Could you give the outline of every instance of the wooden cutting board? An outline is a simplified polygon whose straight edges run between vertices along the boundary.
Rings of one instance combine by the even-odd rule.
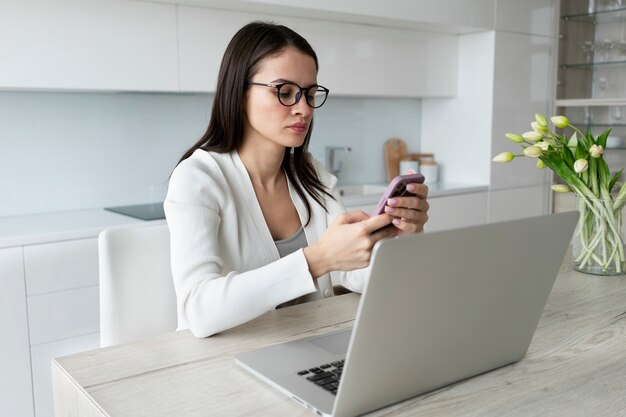
[[[402,139],[396,138],[391,138],[384,143],[384,150],[386,167],[387,177],[387,181],[391,181],[395,176],[399,175],[399,162],[407,156],[407,145]]]

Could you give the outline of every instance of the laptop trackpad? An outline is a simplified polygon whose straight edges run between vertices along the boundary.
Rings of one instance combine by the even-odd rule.
[[[326,336],[320,337],[312,338],[309,342],[314,345],[333,354],[337,355],[346,354],[348,349],[352,329],[350,329]]]

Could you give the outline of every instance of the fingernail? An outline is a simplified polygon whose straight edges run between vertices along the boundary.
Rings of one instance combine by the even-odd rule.
[[[390,206],[395,206],[397,204],[397,200],[392,198],[387,200],[387,204]]]
[[[385,206],[384,211],[387,213],[392,213],[396,210],[394,208],[387,206]]]
[[[396,226],[399,226],[401,222],[401,220],[396,218],[397,219],[393,219],[392,223]]]
[[[406,187],[407,190],[410,191],[415,191],[416,187],[414,184],[408,184]]]

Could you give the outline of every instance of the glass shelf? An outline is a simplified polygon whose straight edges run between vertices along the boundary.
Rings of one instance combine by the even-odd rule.
[[[619,106],[626,106],[626,98],[609,99],[595,98],[585,98],[581,99],[558,99],[554,102],[556,107],[596,107]]]
[[[591,69],[605,66],[622,65],[626,65],[626,56],[625,59],[617,61],[595,62],[584,63],[566,64],[562,64],[558,67],[565,70],[572,69]]]
[[[623,8],[615,9],[598,11],[594,13],[590,13],[567,15],[561,17],[562,20],[567,21],[573,21],[593,24],[613,22],[614,21],[623,21],[626,17],[626,7],[621,7]]]
[[[607,128],[603,130],[605,130],[609,128],[615,129],[616,128],[626,127],[626,122],[617,124],[615,123],[599,123],[595,122],[593,123],[587,124],[583,122],[572,122],[570,123],[582,129],[583,128],[589,128],[600,127]]]

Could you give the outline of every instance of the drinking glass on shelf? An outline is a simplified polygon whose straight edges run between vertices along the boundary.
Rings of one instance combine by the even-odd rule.
[[[600,77],[595,80],[595,82],[598,92],[598,97],[602,98],[604,95],[609,86],[609,82],[607,78],[605,77]]]
[[[585,106],[584,109],[584,124],[587,126],[591,125],[592,115],[591,107],[587,106]]]
[[[623,60],[626,59],[626,40],[623,40],[618,43],[617,42],[616,48],[618,52],[619,56],[619,59]]]
[[[582,49],[585,54],[585,58],[587,63],[591,62],[591,61],[593,57],[593,53],[595,48],[595,44],[591,41],[584,41],[582,45],[581,44]]]
[[[600,52],[599,57],[599,61],[602,62],[606,62],[610,60],[612,51],[615,47],[615,42],[609,39],[604,39],[603,41],[598,44],[597,48]]]
[[[622,110],[621,106],[615,106],[611,107],[610,112],[613,124],[618,125],[620,124],[620,121],[622,117]]]

